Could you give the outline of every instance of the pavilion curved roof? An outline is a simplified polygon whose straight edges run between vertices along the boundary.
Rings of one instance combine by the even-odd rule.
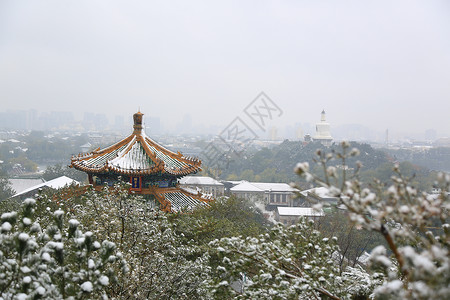
[[[134,131],[130,136],[104,149],[97,149],[90,153],[73,156],[71,160],[71,166],[79,170],[89,173],[111,173],[136,176],[151,175],[159,172],[177,176],[183,176],[201,171],[201,162],[198,158],[186,157],[179,152],[175,153],[160,145],[145,135],[140,124],[134,124]]]
[[[169,212],[174,212],[189,211],[198,207],[207,206],[211,200],[203,197],[199,194],[194,194],[185,190],[177,188],[160,188],[155,191],[154,195],[161,205],[161,210]]]

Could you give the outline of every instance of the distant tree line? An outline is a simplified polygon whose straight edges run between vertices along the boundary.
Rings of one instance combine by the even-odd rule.
[[[416,165],[432,170],[450,172],[450,147],[440,147],[436,148],[432,148],[423,150],[399,149],[382,149],[396,160],[401,162],[406,161],[412,162]]]
[[[333,153],[339,150],[340,146],[335,144],[328,148],[317,142],[305,144],[298,141],[290,141],[286,140],[279,145],[269,148],[264,148],[257,151],[251,151],[245,152],[238,156],[234,156],[225,164],[220,164],[221,168],[216,174],[209,173],[208,175],[213,175],[220,174],[220,179],[231,180],[242,180],[266,182],[297,182],[298,178],[293,171],[292,163],[296,161],[304,161],[314,166],[314,158],[315,154],[318,150]],[[396,159],[391,152],[375,149],[367,144],[352,142],[351,146],[359,149],[360,154],[357,158],[355,157],[348,158],[345,167],[349,170],[355,169],[361,163],[360,174],[361,178],[366,182],[370,182],[374,179],[378,179],[384,182],[388,182],[393,174],[392,169]],[[400,163],[400,168],[405,175],[412,177],[412,183],[421,188],[430,190],[432,186],[436,173],[412,161],[404,161]],[[429,153],[440,153],[440,157],[446,153],[446,150],[437,150]],[[339,166],[339,161],[330,161],[330,165]],[[319,173],[324,172],[320,168],[316,166],[314,172]],[[208,165],[204,167],[208,170]]]

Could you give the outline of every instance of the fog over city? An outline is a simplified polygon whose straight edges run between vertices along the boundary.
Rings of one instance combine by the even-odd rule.
[[[393,136],[415,136],[423,139],[428,129],[434,138],[450,136],[450,1],[155,1],[0,1],[0,86],[1,112],[33,109],[39,112],[64,111],[74,112],[75,118],[82,119],[84,113],[105,114],[113,124],[115,116],[123,116],[127,121],[139,109],[149,117],[159,118],[162,126],[173,132],[183,127],[183,120],[191,125],[191,129],[219,132],[238,115],[263,90],[284,112],[274,122],[280,136],[284,135],[284,128],[301,124],[314,124],[320,120],[320,113],[324,108],[332,130],[348,124],[358,124],[381,135],[388,129]]]

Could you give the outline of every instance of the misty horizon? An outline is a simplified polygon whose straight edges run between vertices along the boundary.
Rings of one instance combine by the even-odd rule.
[[[216,135],[236,117],[241,115],[246,106],[263,90],[283,111],[283,115],[272,123],[282,137],[286,127],[306,124],[313,126],[320,121],[320,113],[324,108],[332,131],[349,124],[357,124],[379,136],[388,130],[392,137],[424,137],[426,132],[434,131],[437,137],[450,136],[450,86],[450,4],[444,1],[378,1],[374,3],[357,1],[329,2],[232,2],[214,3],[198,1],[188,3],[178,2],[173,3],[140,1],[125,3],[114,1],[63,3],[56,1],[3,1],[0,5],[0,95],[3,111],[24,110],[72,112],[76,120],[82,120],[84,112],[106,115],[110,124],[118,114],[128,123],[139,108],[147,117],[159,118],[162,126],[173,133],[186,116],[191,116],[192,128],[208,129]]]
[[[0,126],[0,130],[53,131],[92,132],[115,132],[119,135],[127,136],[132,129],[133,120],[132,116],[99,114],[88,112],[78,114],[68,111],[59,111],[41,112],[34,110],[0,112]],[[360,124],[351,123],[343,124],[331,124],[331,132],[334,140],[348,140],[372,142],[387,142],[386,138],[391,142],[399,142],[408,140],[432,142],[440,138],[448,138],[441,134],[434,128],[418,132],[398,132],[388,128],[383,131],[378,131]],[[184,115],[177,123],[169,124],[158,116],[147,116],[144,111],[144,129],[151,135],[163,135],[210,136],[217,136],[229,123],[203,124],[192,118],[190,114]],[[257,139],[264,140],[282,140],[286,139],[295,140],[303,140],[306,135],[315,135],[315,125],[319,123],[300,122],[284,125],[275,119],[268,123],[266,129],[257,131]]]

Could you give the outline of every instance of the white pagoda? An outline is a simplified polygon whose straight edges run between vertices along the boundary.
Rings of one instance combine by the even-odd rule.
[[[332,142],[333,139],[330,132],[330,125],[326,120],[325,115],[325,111],[323,110],[321,114],[321,120],[320,122],[316,124],[316,133],[314,137],[313,135],[313,140],[321,142],[324,146],[330,146]]]

